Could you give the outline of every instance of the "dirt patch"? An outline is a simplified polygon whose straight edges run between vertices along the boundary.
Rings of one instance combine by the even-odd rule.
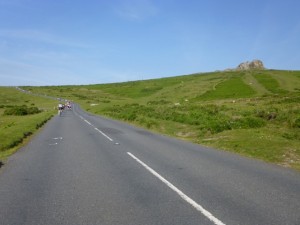
[[[296,149],[288,149],[284,155],[283,156],[284,159],[282,163],[279,164],[283,166],[286,167],[291,167],[296,165],[300,165],[300,158],[296,153]]]
[[[178,137],[185,138],[195,137],[198,135],[194,132],[180,132],[182,131],[176,133],[177,138]]]

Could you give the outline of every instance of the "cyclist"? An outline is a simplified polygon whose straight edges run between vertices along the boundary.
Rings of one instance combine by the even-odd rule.
[[[67,109],[70,110],[72,109],[71,102],[69,100],[67,103]]]
[[[58,105],[58,115],[61,116],[63,108],[63,106],[60,102]]]

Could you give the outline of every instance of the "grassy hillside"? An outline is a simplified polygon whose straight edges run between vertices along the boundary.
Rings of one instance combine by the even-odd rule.
[[[151,80],[120,83],[81,86],[45,87],[25,87],[31,91],[70,99],[79,103],[90,112],[125,121],[165,134],[216,148],[234,152],[282,165],[300,169],[300,71],[253,70],[255,71],[237,71],[217,72]]]
[[[16,89],[17,88],[0,87],[0,161],[3,160],[8,156],[14,152],[23,142],[27,137],[35,133],[45,122],[51,118],[54,113],[57,111],[52,108],[56,106],[56,101],[43,98],[23,93]]]

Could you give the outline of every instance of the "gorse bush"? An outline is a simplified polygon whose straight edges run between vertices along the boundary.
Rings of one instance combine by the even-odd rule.
[[[22,116],[27,115],[36,114],[41,112],[41,110],[40,110],[36,107],[28,107],[25,105],[21,105],[23,106],[14,106],[9,108],[4,111],[4,115],[11,115]]]
[[[153,126],[153,121],[162,120],[191,125],[194,126],[203,131],[207,131],[211,133],[219,133],[226,130],[239,129],[257,128],[265,126],[266,122],[264,119],[251,114],[237,119],[235,119],[225,113],[229,110],[226,106],[221,106],[210,104],[203,106],[181,106],[159,105],[158,102],[152,102],[146,106],[135,103],[133,104],[127,104],[123,106],[116,105],[106,109],[105,114],[120,119],[127,121],[134,121],[141,122],[149,127]],[[145,118],[149,118],[147,122],[145,122]]]

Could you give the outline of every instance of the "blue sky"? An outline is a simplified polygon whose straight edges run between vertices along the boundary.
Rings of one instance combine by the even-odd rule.
[[[300,0],[254,0],[250,1],[234,0],[93,0],[86,1],[80,0],[0,0],[0,86],[15,85],[46,85],[89,84],[119,82],[134,80],[148,79],[235,68],[239,63],[260,58],[268,69],[300,70]]]

